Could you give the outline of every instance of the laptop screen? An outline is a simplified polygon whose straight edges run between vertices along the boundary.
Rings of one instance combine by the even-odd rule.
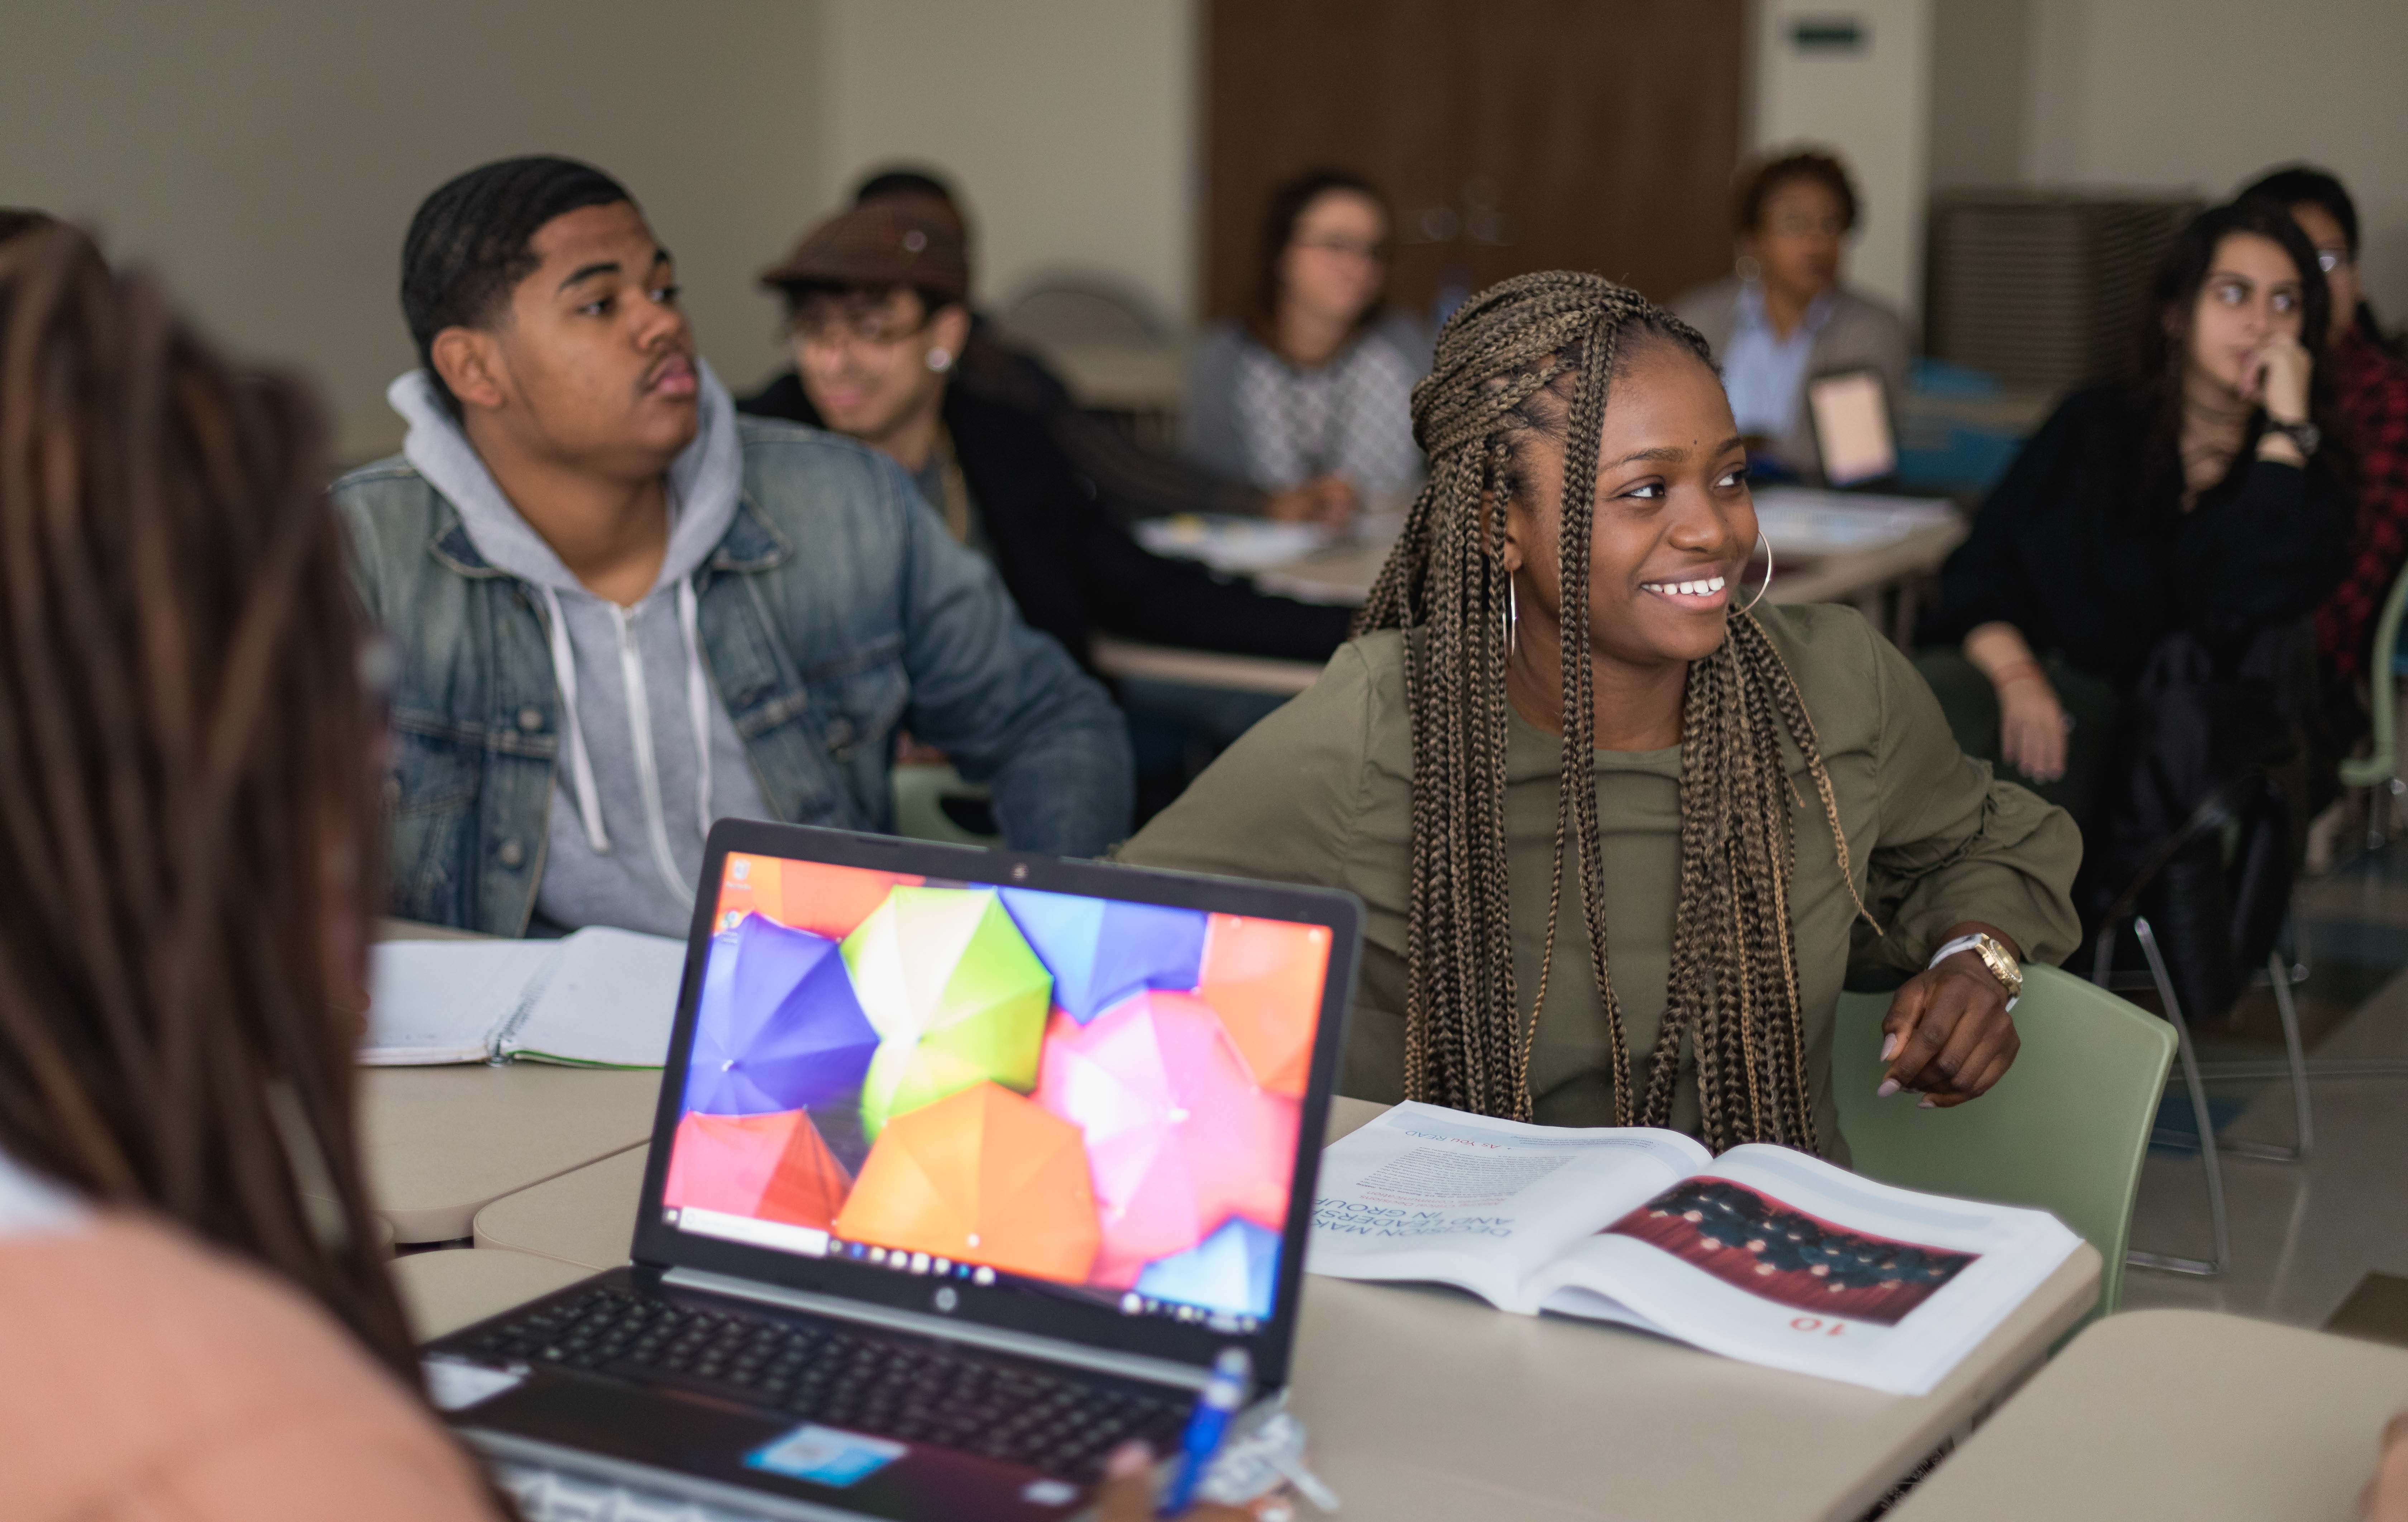
[[[1333,957],[1330,926],[731,850],[723,855],[685,1061],[658,1219],[681,1236],[717,1239],[889,1275],[1028,1291],[1227,1335],[1252,1333],[1275,1314],[1300,1127]],[[945,854],[1000,873],[1009,857]],[[1121,880],[1109,869],[1080,867],[1082,882]]]

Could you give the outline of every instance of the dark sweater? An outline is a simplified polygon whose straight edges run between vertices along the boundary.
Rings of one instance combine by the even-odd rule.
[[[2344,570],[2351,510],[2327,462],[2313,458],[2307,470],[2255,458],[2263,419],[2254,421],[2229,471],[2186,512],[2181,508],[2182,476],[2170,444],[2152,445],[2148,402],[2128,386],[2100,385],[2071,395],[2026,446],[1979,511],[1970,538],[1942,567],[1940,596],[1919,631],[1924,643],[1955,644],[1982,623],[2014,624],[2039,655],[2057,654],[2073,668],[2127,690],[2155,645],[2177,631],[2197,635],[2215,651],[2236,651],[2259,630],[2312,613]]]
[[[1090,666],[1089,637],[1098,630],[1151,642],[1272,657],[1325,661],[1345,639],[1352,610],[1259,594],[1247,585],[1220,579],[1196,563],[1152,555],[1098,503],[1093,484],[1077,471],[1054,439],[1043,417],[950,385],[941,414],[968,487],[983,524],[996,568],[1027,625],[1054,637],[1078,660]],[[788,371],[738,406],[747,413],[824,427],[796,372]]]

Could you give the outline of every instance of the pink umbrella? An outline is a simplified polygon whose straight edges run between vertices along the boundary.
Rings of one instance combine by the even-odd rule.
[[[670,1166],[664,1190],[664,1204],[827,1228],[841,1207],[853,1182],[803,1111],[792,1111],[730,1116],[692,1111],[681,1116],[674,1138]]]
[[[1213,1009],[1191,994],[1148,991],[1121,1001],[1083,1027],[1058,1010],[1050,1022],[1036,1099],[1039,1104],[1081,1128],[1103,1228],[1091,1283],[1129,1288],[1149,1262],[1194,1248],[1233,1213],[1276,1231],[1284,1226],[1298,1125],[1298,1102],[1257,1084]]]

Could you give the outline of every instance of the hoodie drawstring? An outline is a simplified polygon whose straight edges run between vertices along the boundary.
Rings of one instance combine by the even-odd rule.
[[[565,728],[571,773],[580,816],[592,851],[598,855],[609,854],[611,845],[603,826],[597,788],[578,711],[576,667],[558,592],[548,586],[539,586],[549,615],[549,644],[552,667],[565,709]]]
[[[706,841],[712,821],[712,764],[710,722],[712,696],[701,656],[698,631],[698,598],[690,577],[678,583],[678,612],[687,655],[687,691],[689,713],[696,753],[697,800],[697,823]]]

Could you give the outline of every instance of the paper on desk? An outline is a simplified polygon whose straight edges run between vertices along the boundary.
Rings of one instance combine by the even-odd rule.
[[[367,1065],[427,1065],[521,1058],[601,1067],[662,1067],[682,978],[685,947],[680,940],[607,927],[588,927],[560,940],[387,941],[377,946],[372,955],[371,1006],[360,1060]]]
[[[1283,566],[1329,542],[1330,531],[1317,524],[1220,514],[1182,514],[1137,523],[1132,531],[1143,548],[1157,555],[1197,560],[1223,575],[1244,576]]]
[[[664,1066],[684,968],[685,945],[681,940],[607,927],[588,927],[564,940],[564,955],[538,989],[532,990],[523,1016],[502,1032],[497,1043],[502,1055],[587,1066],[651,1068]]]
[[[359,1061],[370,1065],[431,1065],[486,1061],[491,1055],[491,1038],[514,1013],[524,990],[565,943],[557,941],[501,940],[398,940],[379,943],[372,951],[371,1005]]]
[[[1956,520],[1955,509],[1945,499],[1900,497],[1774,485],[1756,488],[1752,493],[1758,526],[1776,556],[1810,557],[1883,548],[1924,528]]]

